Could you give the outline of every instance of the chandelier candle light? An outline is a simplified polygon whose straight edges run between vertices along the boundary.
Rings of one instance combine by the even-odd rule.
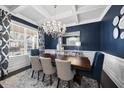
[[[66,27],[64,23],[63,25],[60,21],[52,20],[53,21],[48,21],[42,24],[42,26],[44,30],[44,31],[47,35],[51,35],[53,37],[51,38],[56,38],[60,37],[65,33],[66,29]],[[55,4],[54,8],[56,11],[57,6]]]

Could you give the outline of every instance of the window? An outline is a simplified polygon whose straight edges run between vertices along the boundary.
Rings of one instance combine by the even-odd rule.
[[[26,33],[27,33],[26,37],[27,43],[27,50],[29,53],[31,49],[37,48],[38,44],[38,35],[36,31],[33,31],[29,29],[26,29]]]
[[[14,23],[11,24],[10,37],[10,41],[9,46],[10,44],[9,51],[10,49],[9,54],[11,56],[17,55],[21,55],[25,54],[30,53],[30,50],[36,48],[38,48],[38,31],[36,31],[30,28],[24,26],[18,25]]]

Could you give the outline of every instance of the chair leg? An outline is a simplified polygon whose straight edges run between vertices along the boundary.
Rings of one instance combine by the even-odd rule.
[[[38,70],[38,79],[39,81],[39,76],[40,72]]]
[[[42,83],[44,80],[45,74],[43,74]]]
[[[100,87],[100,82],[101,81],[97,80],[98,86],[99,89]]]
[[[68,81],[68,86],[70,89],[70,81]]]
[[[59,85],[60,79],[58,77],[57,87],[58,89]]]
[[[32,72],[31,78],[33,78],[34,73],[34,69]]]
[[[50,75],[50,85],[52,85],[52,75]]]

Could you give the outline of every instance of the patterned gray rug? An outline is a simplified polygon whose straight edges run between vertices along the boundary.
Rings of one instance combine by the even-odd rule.
[[[0,81],[0,84],[5,88],[56,88],[57,84],[57,79],[56,75],[54,75],[52,81],[53,81],[52,85],[50,85],[49,76],[46,75],[44,80],[42,83],[42,78],[43,74],[41,71],[40,75],[40,79],[38,81],[37,78],[37,73],[35,73],[33,78],[31,78],[31,76],[32,70],[30,69],[27,70],[13,76],[2,81]],[[97,82],[94,80],[84,77],[83,78],[81,82],[82,83],[80,87],[76,82],[71,82],[71,87],[74,88],[97,88],[98,86],[97,87]],[[67,82],[63,81],[60,81],[60,83],[59,87],[62,88],[67,88],[68,86]]]

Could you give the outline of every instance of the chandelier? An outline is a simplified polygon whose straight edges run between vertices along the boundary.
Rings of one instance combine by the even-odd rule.
[[[47,21],[42,24],[43,29],[44,31],[47,35],[51,35],[53,39],[54,38],[61,37],[65,32],[66,31],[66,27],[64,23],[63,25],[62,22],[54,20],[50,20],[52,21]],[[54,7],[55,11],[56,9],[56,4]]]

